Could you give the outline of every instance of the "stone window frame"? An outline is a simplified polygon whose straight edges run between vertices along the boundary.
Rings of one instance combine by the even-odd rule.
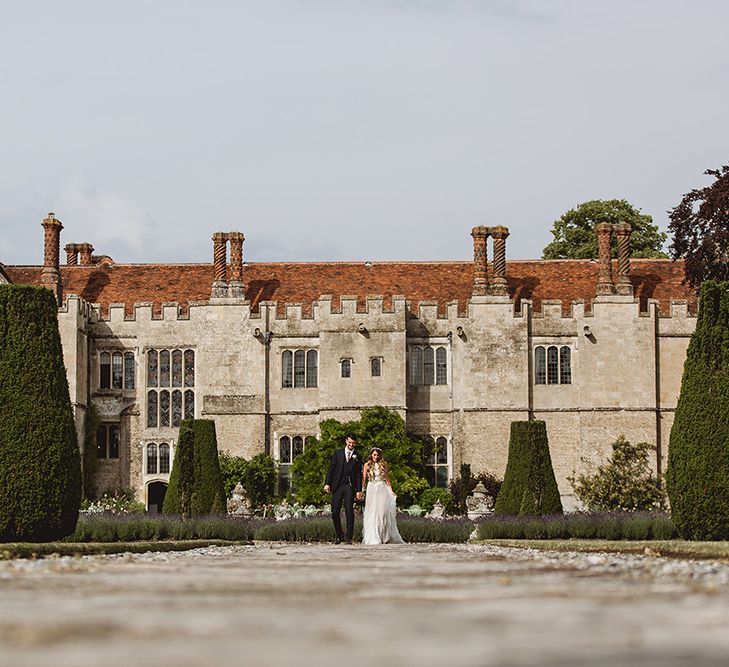
[[[147,429],[178,428],[182,419],[194,418],[196,413],[198,365],[196,347],[188,345],[179,346],[151,346],[144,349],[145,385],[145,424]],[[154,364],[151,363],[152,353],[156,355]],[[151,418],[154,410],[155,418]]]
[[[533,350],[534,373],[533,384],[539,386],[550,386],[554,387],[572,385],[574,374],[573,362],[574,358],[574,348],[571,344],[548,342],[536,344]]]
[[[137,374],[136,363],[136,355],[134,350],[126,349],[113,349],[102,349],[97,352],[98,373],[96,387],[102,391],[130,391],[136,389],[136,378]],[[115,362],[118,358],[119,364],[118,377],[115,372]]]
[[[374,378],[382,377],[383,373],[384,358],[381,356],[374,356],[370,358],[370,376]]]
[[[288,347],[280,349],[281,369],[281,389],[317,389],[319,382],[319,349],[314,347]]]
[[[440,339],[434,338],[430,339],[410,339],[407,344],[407,382],[409,387],[448,387],[451,383],[451,373],[452,363],[450,345],[447,338]],[[431,371],[426,371],[426,364],[431,367]]]
[[[301,432],[288,431],[275,436],[274,456],[273,456],[277,469],[275,488],[276,495],[280,495],[282,491],[287,494],[292,492],[291,477],[290,469],[294,462],[306,449],[309,439],[317,437],[310,433],[306,434]],[[297,438],[301,440],[301,449],[297,453],[295,447]],[[283,445],[288,448],[288,456],[284,455]]]
[[[121,438],[121,431],[120,422],[116,421],[104,421],[99,423],[96,432],[96,460],[118,460],[120,457],[119,453]],[[115,442],[111,435],[115,433]]]
[[[434,450],[433,455],[429,457],[424,466],[426,479],[432,488],[443,488],[448,489],[452,476],[452,459],[453,459],[451,438],[449,434],[436,433],[423,436],[424,439],[429,439],[433,441]],[[444,448],[445,460],[439,457],[440,451],[434,449],[438,444]],[[439,480],[439,471],[445,471],[445,479]]]
[[[164,481],[168,480],[171,473],[175,450],[173,441],[165,438],[160,439],[150,439],[142,441],[143,451],[143,474],[145,478],[160,479]],[[162,458],[162,448],[166,448],[167,453],[167,457]],[[150,459],[150,453],[154,450],[154,457]],[[166,466],[162,464],[166,462]]]
[[[350,379],[353,377],[353,373],[354,359],[350,357],[344,357],[340,359],[340,377],[343,379]]]

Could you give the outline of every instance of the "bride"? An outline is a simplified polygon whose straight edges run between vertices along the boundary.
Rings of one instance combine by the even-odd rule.
[[[389,468],[387,464],[382,458],[382,449],[373,447],[363,470],[363,479],[362,488],[366,495],[363,523],[363,544],[372,545],[404,542],[398,530],[396,520],[396,496],[392,489],[389,478]]]

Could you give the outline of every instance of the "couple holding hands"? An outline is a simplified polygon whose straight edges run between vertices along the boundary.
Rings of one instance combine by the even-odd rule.
[[[363,466],[355,452],[356,440],[353,435],[347,435],[344,440],[344,447],[336,450],[332,456],[323,491],[332,494],[332,517],[336,534],[335,544],[345,541],[345,536],[342,530],[340,513],[343,505],[345,510],[346,522],[346,543],[351,545],[354,528],[354,500],[361,501],[365,496],[365,504],[363,520],[363,545],[373,545],[391,543],[404,543],[396,524],[396,497],[390,484],[388,464],[382,459],[382,450],[376,446],[371,449],[368,459]]]

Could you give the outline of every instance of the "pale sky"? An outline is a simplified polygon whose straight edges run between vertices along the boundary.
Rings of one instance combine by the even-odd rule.
[[[213,232],[239,230],[246,234],[245,259],[252,261],[417,260],[471,259],[473,225],[508,225],[508,256],[513,259],[539,258],[552,222],[568,209],[588,199],[626,198],[666,229],[668,212],[688,190],[711,182],[702,171],[729,163],[729,51],[726,47],[729,3],[724,0],[153,0],[16,0],[0,0],[0,261],[7,264],[42,263],[42,219],[51,209],[65,225],[61,242],[89,242],[119,262],[211,262]]]

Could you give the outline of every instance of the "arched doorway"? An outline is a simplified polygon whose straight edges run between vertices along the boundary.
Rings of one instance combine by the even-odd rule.
[[[148,486],[147,501],[147,511],[150,513],[161,513],[164,500],[167,488],[167,484],[160,481],[150,482]]]

